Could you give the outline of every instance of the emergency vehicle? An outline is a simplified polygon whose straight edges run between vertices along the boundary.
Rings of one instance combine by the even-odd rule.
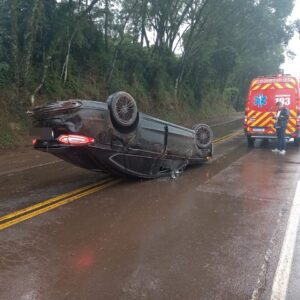
[[[275,126],[276,118],[276,102],[282,102],[285,107],[289,109],[290,115],[286,132],[286,138],[293,138],[295,143],[298,144],[300,140],[300,88],[298,80],[290,75],[281,75],[266,77],[260,77],[253,79],[250,85],[245,111],[245,119],[244,128],[248,143],[249,146],[253,146],[255,139],[272,139],[276,138],[276,130]]]

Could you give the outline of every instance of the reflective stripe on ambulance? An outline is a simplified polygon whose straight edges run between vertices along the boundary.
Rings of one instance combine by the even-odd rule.
[[[265,133],[270,134],[274,134],[276,133],[275,122],[276,112],[257,112],[253,110],[252,110],[247,113],[246,129],[248,132],[251,131],[251,128],[256,127],[264,127],[265,129]],[[296,111],[292,110],[290,110],[290,116],[286,131],[286,133],[290,135],[291,134],[295,132],[296,132],[297,127],[296,129],[297,120],[296,122],[297,115]]]
[[[276,112],[258,112],[254,110],[250,110],[246,115],[246,120],[245,127],[248,132],[252,132],[252,128],[256,127],[260,127],[265,129],[264,134],[268,134],[272,135],[276,134],[275,121],[276,116]],[[259,80],[254,80],[251,85],[251,91],[273,89],[280,89],[278,90],[289,88],[287,89],[292,89],[296,88],[297,83],[292,77],[289,82],[259,83]],[[286,134],[292,134],[296,132],[297,116],[297,112],[294,110],[290,110],[290,116],[286,131]]]

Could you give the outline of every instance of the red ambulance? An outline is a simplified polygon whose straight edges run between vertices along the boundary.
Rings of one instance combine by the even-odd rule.
[[[290,116],[286,132],[286,136],[290,138],[294,138],[295,143],[299,144],[300,138],[300,88],[298,80],[294,77],[280,74],[281,75],[255,78],[251,83],[246,104],[245,115],[245,121],[244,128],[248,143],[249,146],[253,146],[255,139],[272,139],[276,138],[275,120],[276,114],[276,102],[281,102],[290,110]]]

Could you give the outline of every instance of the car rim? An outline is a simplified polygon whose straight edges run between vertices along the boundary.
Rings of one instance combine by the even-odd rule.
[[[113,101],[113,114],[118,124],[125,126],[129,126],[133,125],[137,117],[137,106],[135,100],[129,95],[124,93],[120,95],[115,98],[115,101]]]
[[[211,144],[213,135],[211,130],[209,126],[202,124],[204,125],[199,125],[195,130],[195,134],[196,144],[198,148],[203,148],[207,147]]]
[[[122,96],[118,101],[116,104],[116,110],[120,119],[124,120],[122,121],[127,121],[127,122],[131,120],[133,115],[134,115],[135,110],[135,106],[133,102],[129,98]]]

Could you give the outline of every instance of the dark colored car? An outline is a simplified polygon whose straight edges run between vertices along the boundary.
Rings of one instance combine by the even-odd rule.
[[[32,114],[33,121],[34,149],[48,152],[64,160],[81,167],[95,171],[103,171],[114,174],[145,178],[153,178],[165,175],[171,175],[182,170],[188,165],[193,165],[209,160],[212,155],[212,130],[206,124],[200,124],[193,129],[189,129],[149,116],[138,111],[136,103],[132,96],[124,92],[117,92],[109,97],[106,103],[102,102],[83,100],[75,100],[61,101],[33,109]]]

